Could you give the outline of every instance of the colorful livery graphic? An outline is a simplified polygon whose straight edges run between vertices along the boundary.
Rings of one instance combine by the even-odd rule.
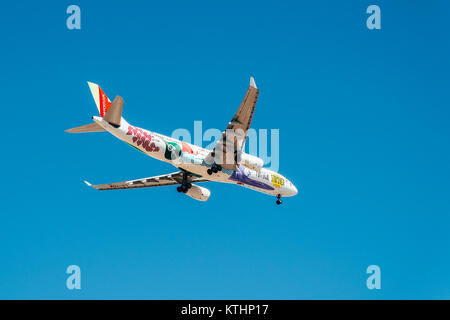
[[[253,78],[250,78],[250,85],[240,106],[215,146],[211,151],[206,149],[131,125],[122,116],[123,100],[119,95],[111,102],[101,88],[96,84],[88,82],[92,94],[100,115],[92,117],[93,123],[66,130],[71,133],[101,132],[106,130],[119,139],[149,156],[174,165],[179,171],[163,175],[121,182],[96,185],[86,184],[98,190],[105,190],[139,188],[177,185],[177,191],[184,193],[197,200],[204,201],[208,200],[210,196],[210,190],[195,184],[211,181],[236,184],[277,197],[276,203],[281,205],[281,197],[289,197],[297,194],[297,189],[288,179],[277,173],[263,167],[263,159],[244,153],[244,147],[259,93]]]

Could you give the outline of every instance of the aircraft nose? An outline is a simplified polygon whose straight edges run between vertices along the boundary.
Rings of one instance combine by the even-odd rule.
[[[298,193],[298,191],[295,185],[292,185],[293,193],[293,195],[297,195]]]

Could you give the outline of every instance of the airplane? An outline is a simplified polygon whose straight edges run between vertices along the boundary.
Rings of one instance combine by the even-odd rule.
[[[122,116],[124,99],[117,95],[112,103],[103,91],[97,84],[90,82],[88,84],[100,115],[92,117],[93,123],[65,130],[70,133],[82,133],[107,131],[119,139],[136,149],[151,157],[174,165],[179,171],[168,174],[121,182],[93,185],[86,181],[87,185],[98,190],[107,190],[141,188],[177,185],[177,191],[200,201],[207,201],[210,197],[210,190],[195,184],[210,181],[235,184],[267,194],[275,196],[277,205],[282,203],[281,198],[297,195],[297,189],[293,183],[285,177],[278,173],[263,167],[264,162],[261,158],[245,153],[244,148],[259,93],[254,78],[251,77],[248,89],[237,111],[213,149],[210,150],[154,132],[131,125]]]

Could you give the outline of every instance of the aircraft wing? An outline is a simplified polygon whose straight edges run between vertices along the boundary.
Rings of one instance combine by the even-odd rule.
[[[241,151],[244,147],[247,137],[247,132],[250,127],[257,100],[260,91],[257,88],[253,77],[251,77],[249,87],[237,111],[227,126],[226,131],[222,133],[222,136],[211,153],[211,157],[213,157],[215,162],[226,169],[235,170],[237,166],[236,161],[236,151]]]
[[[183,172],[181,171],[169,174],[139,179],[121,182],[103,184],[97,185],[93,185],[86,181],[84,182],[88,185],[98,190],[130,189],[134,188],[157,187],[162,186],[177,185],[182,183],[183,176]],[[188,173],[186,182],[205,182],[210,180],[197,177],[192,175]]]

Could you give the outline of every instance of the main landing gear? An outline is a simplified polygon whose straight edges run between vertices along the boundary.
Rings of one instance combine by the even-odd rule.
[[[276,204],[279,205],[282,203],[281,199],[281,195],[279,194],[275,197],[277,197]]]
[[[186,193],[192,186],[191,183],[186,183],[188,184],[182,185],[177,187],[177,191],[180,192]]]
[[[214,163],[211,168],[208,168],[207,171],[208,175],[212,175],[212,173],[217,173],[217,172],[222,170],[222,167],[221,166]]]
[[[176,191],[186,193],[192,186],[193,185],[189,182],[187,182],[187,175],[186,171],[183,171],[182,183],[181,186],[178,186]]]

